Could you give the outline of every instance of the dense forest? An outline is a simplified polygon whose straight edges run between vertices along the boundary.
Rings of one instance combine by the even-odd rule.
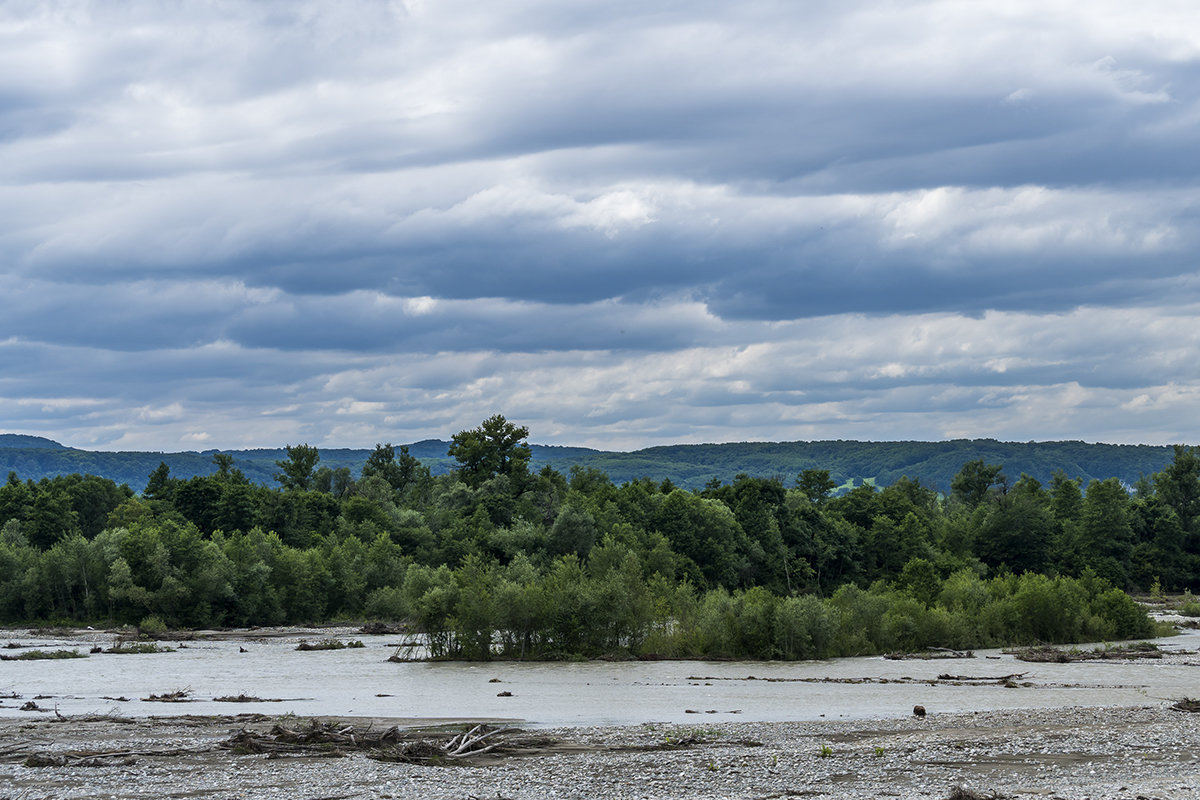
[[[861,442],[857,441],[763,442],[661,446],[626,452],[531,444],[529,467],[534,473],[547,466],[565,474],[574,466],[598,468],[619,484],[649,476],[689,489],[700,489],[713,480],[729,481],[738,474],[789,481],[805,469],[827,469],[838,487],[837,494],[868,482],[883,487],[903,477],[920,481],[925,486],[948,494],[951,481],[964,463],[976,460],[1003,464],[1012,475],[1028,474],[1047,484],[1058,470],[1086,482],[1114,477],[1129,485],[1164,468],[1173,459],[1172,447],[1102,444],[1069,441],[1020,443],[978,439],[935,442]],[[167,453],[90,451],[71,448],[41,437],[0,434],[0,477],[11,471],[32,480],[76,473],[107,477],[141,492],[152,469],[165,462],[176,479],[213,474],[217,452],[233,457],[249,482],[275,486],[276,461],[287,457],[284,449],[269,449]],[[425,440],[405,446],[435,476],[448,474],[458,467],[448,452],[451,441]],[[357,476],[372,451],[360,449],[321,448],[321,465],[334,469],[345,467]]]
[[[1149,636],[1154,627],[1125,590],[1200,589],[1200,450],[1177,446],[1166,466],[1128,487],[1115,477],[1084,481],[1060,471],[1045,482],[979,458],[960,464],[943,493],[907,477],[837,493],[838,479],[826,468],[808,468],[786,479],[743,474],[689,491],[659,477],[616,482],[594,466],[532,469],[528,432],[497,415],[455,436],[446,449],[455,469],[437,476],[405,447],[378,445],[357,471],[324,463],[318,449],[302,444],[281,450],[272,476],[278,489],[250,481],[229,453],[212,453],[212,474],[177,478],[165,462],[152,469],[141,494],[106,478],[74,474],[25,481],[14,472],[0,489],[0,622],[108,622],[187,627],[241,626],[365,618],[404,621],[428,637],[435,656],[544,658],[590,656],[807,658],[942,646],[966,648],[1009,643],[1096,640]]]

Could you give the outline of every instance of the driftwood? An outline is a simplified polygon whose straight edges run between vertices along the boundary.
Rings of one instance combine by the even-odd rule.
[[[123,716],[116,713],[102,714],[89,714],[70,716],[63,715],[56,712],[56,717],[50,721],[61,724],[70,724],[94,722],[100,722],[122,724],[136,724],[136,719],[131,717]]]
[[[394,645],[395,650],[391,656],[386,659],[388,662],[397,663],[404,663],[427,660],[422,656],[416,655],[424,645],[420,641],[411,640]]]
[[[965,685],[994,684],[1010,688],[1016,688],[1023,685],[1030,687],[1030,683],[1020,684],[1016,682],[1025,677],[1028,673],[1023,672],[997,676],[983,676],[938,674],[938,680],[958,685]]]
[[[78,757],[70,754],[56,753],[38,753],[31,755],[22,762],[24,767],[96,767],[129,766],[136,764],[136,759],[130,756],[112,756],[100,755],[89,757]]]
[[[269,757],[304,756],[340,757],[352,752],[361,752],[369,758],[383,761],[428,764],[451,763],[493,752],[507,744],[499,737],[519,730],[514,728],[491,728],[480,723],[467,731],[453,735],[421,734],[402,730],[397,725],[380,731],[359,729],[355,726],[313,721],[308,728],[293,729],[277,724],[265,733],[244,729],[219,746],[240,754],[265,754]]]
[[[885,654],[884,658],[890,660],[922,660],[945,659],[964,659],[975,658],[974,652],[970,650],[962,651],[947,648],[931,647],[924,651],[913,653],[897,652]]]
[[[138,641],[119,640],[108,648],[101,651],[106,654],[126,655],[131,654],[154,654],[174,652],[174,648],[159,645],[157,641],[150,641],[146,642]]]
[[[108,767],[133,765],[138,758],[155,756],[168,757],[212,751],[212,744],[183,748],[163,748],[103,750],[77,750],[29,753],[30,743],[19,743],[0,751],[0,761],[20,761],[25,767]],[[90,715],[83,717],[59,717],[58,722],[70,723],[100,721],[123,723],[134,723],[132,718],[107,715]]]
[[[141,698],[142,702],[160,702],[169,703],[192,702],[191,693],[191,688],[186,689],[181,689],[159,695],[160,694],[151,694],[147,697]]]
[[[993,683],[1002,686],[1018,686],[1014,681],[1025,676],[1027,672],[998,676],[977,676],[941,674],[934,678],[890,677],[876,677],[870,676],[858,678],[822,676],[815,677],[780,678],[776,677],[760,678],[749,676],[743,678],[719,676],[689,676],[686,680],[695,683],[710,683],[716,681],[754,681],[775,682],[847,684],[851,685],[864,684],[893,684],[934,686],[939,684],[960,685],[981,685]]]
[[[1065,649],[1048,646],[1032,647],[1004,651],[1011,654],[1018,660],[1037,663],[1070,663],[1082,661],[1116,661],[1142,659],[1161,659],[1163,655],[1156,645],[1149,643],[1138,645],[1102,648],[1090,650]]]
[[[948,796],[948,800],[1000,800],[1005,796],[995,792],[986,793],[973,790],[960,786],[953,786]]]
[[[70,766],[95,767],[128,766],[134,764],[138,757],[160,756],[165,757],[206,752],[212,749],[206,745],[202,747],[104,751],[74,751],[47,753],[36,753],[29,756],[21,763],[28,767],[57,767]]]
[[[1188,712],[1200,712],[1200,700],[1183,697],[1171,706],[1171,709]]]

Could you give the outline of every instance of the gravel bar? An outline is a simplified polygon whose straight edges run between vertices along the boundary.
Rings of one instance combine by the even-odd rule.
[[[471,766],[423,766],[375,761],[357,752],[341,758],[240,755],[215,746],[245,726],[275,722],[261,717],[39,718],[0,720],[0,798],[285,798],[292,800],[384,798],[548,800],[552,798],[679,799],[688,798],[947,798],[951,796],[1069,798],[1200,798],[1200,715],[1159,707],[1077,708],[945,714],[932,713],[922,718],[770,723],[711,723],[541,729],[531,733],[553,745]],[[129,751],[129,758],[104,766],[25,766],[31,754]],[[386,724],[384,720],[355,720],[360,726]]]

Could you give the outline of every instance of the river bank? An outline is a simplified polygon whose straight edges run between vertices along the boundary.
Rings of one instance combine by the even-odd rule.
[[[31,800],[44,798],[285,797],[294,800],[409,798],[548,800],[554,798],[637,798],[672,800],[683,798],[947,798],[958,785],[981,796],[1084,798],[1200,798],[1200,715],[1176,711],[1162,704],[1142,707],[1029,709],[940,714],[897,719],[788,722],[715,722],[537,729],[535,744],[514,755],[498,754],[467,766],[431,766],[375,761],[356,751],[343,757],[243,755],[219,746],[239,731],[270,728],[279,718],[256,715],[237,717],[45,717],[0,720],[0,783],[2,796]],[[31,755],[121,753],[104,766],[25,766]],[[396,720],[345,720],[360,730],[390,725]],[[303,725],[307,721],[288,717],[288,725]]]

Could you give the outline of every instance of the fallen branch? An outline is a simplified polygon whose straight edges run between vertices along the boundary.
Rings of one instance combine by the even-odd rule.
[[[1200,712],[1200,700],[1183,697],[1171,706],[1170,709],[1188,712]]]
[[[938,674],[938,680],[942,681],[971,684],[984,683],[995,683],[1002,686],[1015,686],[1017,680],[1024,678],[1029,673],[1025,672],[1013,673],[1001,676],[983,676]]]
[[[1023,648],[1005,651],[1021,661],[1040,663],[1072,663],[1082,661],[1117,661],[1141,659],[1160,659],[1164,656],[1155,644],[1147,642],[1132,645],[1098,648],[1090,650],[1068,649],[1045,646]]]
[[[142,702],[160,702],[169,703],[192,702],[190,687],[159,695],[151,694],[147,697],[141,698]]]
[[[409,733],[396,726],[380,731],[358,729],[351,725],[338,726],[332,723],[313,721],[307,729],[290,729],[276,723],[269,731],[260,732],[244,729],[218,746],[243,754],[265,754],[271,757],[306,755],[338,756],[350,751],[362,752],[369,757],[377,760],[427,764],[435,764],[450,760],[460,760],[493,752],[506,745],[498,737],[519,730],[514,728],[489,728],[481,723],[460,734],[445,736]]]
[[[212,749],[206,745],[201,747],[136,750],[98,751],[75,751],[48,753],[35,753],[27,757],[22,763],[28,767],[60,767],[69,766],[94,767],[127,766],[133,765],[138,757],[167,757],[206,752]]]
[[[960,786],[953,786],[947,800],[1001,800],[1005,796],[996,792],[986,793],[973,790]]]

